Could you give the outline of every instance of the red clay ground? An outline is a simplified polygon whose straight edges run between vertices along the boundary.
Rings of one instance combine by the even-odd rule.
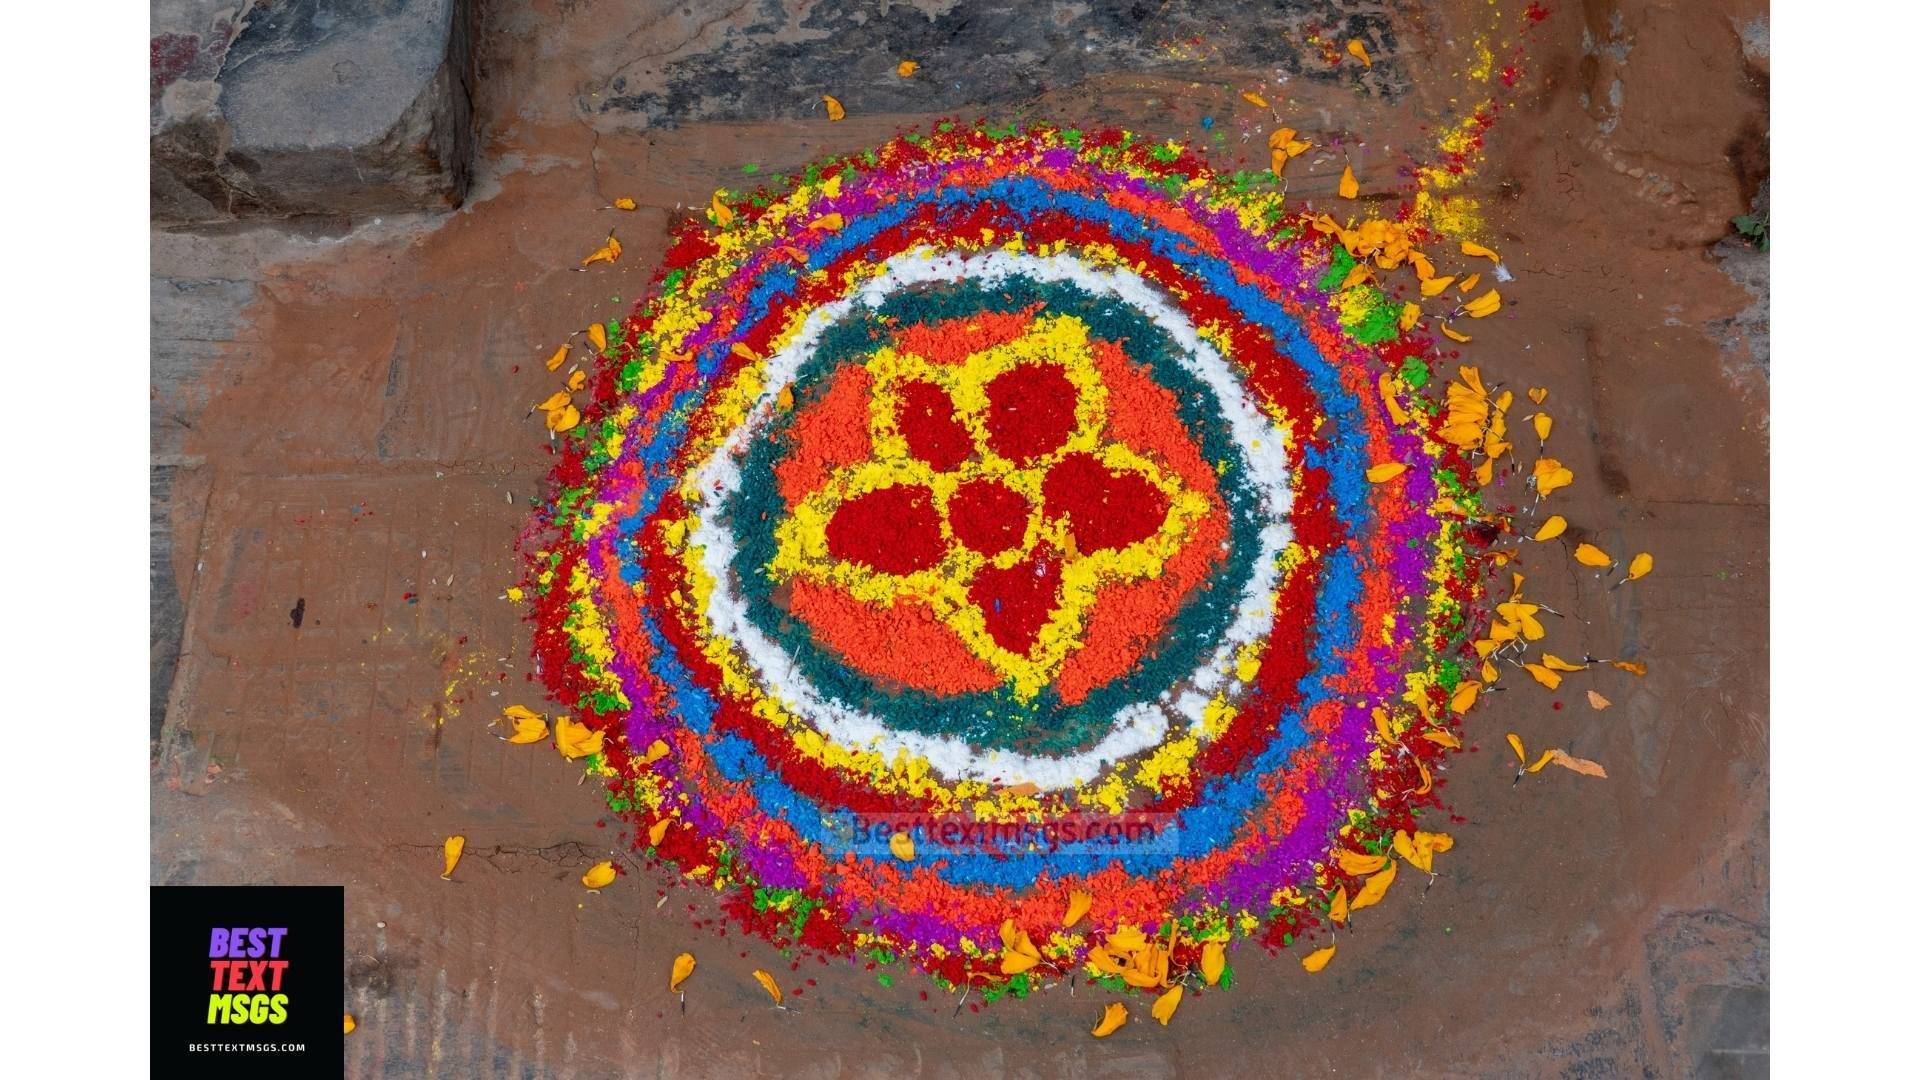
[[[576,879],[616,843],[596,792],[552,751],[502,745],[484,727],[505,703],[534,703],[524,627],[501,593],[517,575],[512,546],[549,461],[531,404],[552,388],[539,359],[570,330],[624,311],[642,291],[671,223],[753,162],[767,172],[879,142],[932,113],[1046,118],[1192,139],[1209,114],[1229,133],[1222,161],[1259,146],[1238,134],[1265,131],[1237,96],[1274,68],[1232,65],[1258,23],[1222,24],[1182,44],[1193,59],[1048,83],[1045,63],[1019,101],[952,98],[933,65],[925,114],[862,112],[855,83],[847,121],[755,119],[752,87],[729,92],[726,59],[755,41],[754,9],[705,19],[675,6],[504,2],[488,6],[481,49],[479,181],[467,207],[447,217],[155,233],[155,529],[172,562],[156,571],[156,670],[168,695],[153,774],[153,881],[346,883],[351,1074],[443,1075],[1477,1074],[1760,1075],[1766,1070],[1768,405],[1763,308],[1731,275],[1765,286],[1764,262],[1719,242],[1766,172],[1765,8],[1755,2],[1558,4],[1530,38],[1531,69],[1471,185],[1517,278],[1466,354],[1498,378],[1551,387],[1557,451],[1580,475],[1562,510],[1607,549],[1654,551],[1656,574],[1612,593],[1546,551],[1528,560],[1529,594],[1591,622],[1555,626],[1565,654],[1633,649],[1652,666],[1643,681],[1613,670],[1561,691],[1500,694],[1473,713],[1476,748],[1448,772],[1459,843],[1429,894],[1392,897],[1319,976],[1305,977],[1295,955],[1238,957],[1235,990],[1190,1000],[1170,1028],[1137,1021],[1098,1043],[1086,1036],[1097,1005],[1062,991],[972,1014],[909,973],[883,988],[864,970],[806,960],[794,1012],[770,1011],[748,971],[786,962],[768,946],[691,925],[714,914],[703,895],[642,871],[593,896]],[[1377,93],[1305,78],[1284,83],[1282,111],[1311,132],[1350,131],[1381,151],[1424,144],[1460,94],[1481,2],[1375,7],[1394,32]],[[1554,770],[1514,787],[1502,733],[1605,762],[1606,782]],[[688,948],[701,957],[684,1016],[663,988],[669,957]],[[568,269],[617,222],[627,257],[585,275]],[[815,46],[781,31],[852,81],[850,55],[883,48],[851,38]],[[455,882],[439,879],[439,841],[457,831],[470,842]],[[1332,190],[1337,161],[1295,180],[1309,198]],[[608,100],[679,87],[657,107]],[[176,672],[163,625],[184,616]],[[666,127],[646,110],[679,108],[697,119]],[[596,210],[622,194],[642,203],[631,215]],[[1583,702],[1589,684],[1615,702],[1598,714]]]

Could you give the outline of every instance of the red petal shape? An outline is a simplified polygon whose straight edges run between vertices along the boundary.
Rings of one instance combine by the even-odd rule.
[[[838,559],[863,564],[884,573],[906,574],[936,566],[945,551],[931,490],[919,485],[899,485],[875,490],[847,500],[838,508],[826,529],[829,552]]]
[[[949,470],[970,458],[974,452],[971,436],[957,418],[950,398],[944,390],[934,384],[914,380],[901,387],[895,419],[912,455],[941,471]]]
[[[999,482],[992,480],[975,480],[961,486],[950,499],[947,508],[948,522],[955,536],[971,550],[990,556],[1019,545],[1024,535],[1030,508],[1029,499]]]
[[[1074,431],[1077,391],[1059,367],[1051,364],[1022,364],[994,378],[985,387],[989,405],[985,421],[989,446],[999,455],[1023,464],[1058,449]]]
[[[1056,554],[1042,551],[1004,570],[988,566],[979,572],[970,586],[969,597],[982,609],[988,634],[1005,649],[1020,654],[1027,653],[1056,608],[1061,576],[1060,560]]]
[[[1142,475],[1114,472],[1096,458],[1087,454],[1072,454],[1051,467],[1043,484],[1044,507],[1050,516],[1066,516],[1077,548],[1084,552],[1124,547],[1154,535],[1164,522],[1170,506],[1168,498]]]

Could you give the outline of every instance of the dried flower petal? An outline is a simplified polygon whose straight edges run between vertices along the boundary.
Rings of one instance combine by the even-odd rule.
[[[1343,872],[1356,877],[1364,876],[1378,872],[1388,863],[1386,855],[1365,853],[1344,849],[1337,853],[1337,863]]]
[[[1069,901],[1065,916],[1062,924],[1064,928],[1070,928],[1077,924],[1090,910],[1093,897],[1090,893],[1083,890],[1073,890],[1069,895]]]
[[[1225,969],[1225,943],[1217,940],[1204,942],[1202,947],[1201,968],[1203,979],[1208,986],[1217,985]]]
[[[1117,1002],[1106,1004],[1101,1018],[1091,1031],[1092,1035],[1097,1038],[1105,1037],[1117,1030],[1128,1021],[1128,1013],[1124,1004]]]
[[[590,890],[602,889],[613,882],[617,876],[613,863],[609,860],[603,860],[590,867],[581,878],[581,883]]]
[[[1612,704],[1609,700],[1596,691],[1590,690],[1587,693],[1587,698],[1591,707],[1596,711],[1608,708]]]
[[[1550,689],[1557,689],[1562,681],[1562,676],[1557,672],[1543,665],[1530,663],[1523,665],[1524,669],[1540,683]]]
[[[1179,1005],[1184,992],[1183,984],[1175,984],[1157,998],[1151,1008],[1151,1015],[1163,1026],[1168,1025]]]
[[[1573,471],[1554,458],[1543,457],[1536,460],[1533,477],[1537,493],[1543,497],[1572,483],[1574,479]]]
[[[1551,763],[1578,773],[1603,779],[1608,777],[1603,765],[1588,759],[1574,757],[1561,750],[1556,749],[1549,752]]]
[[[1388,859],[1384,869],[1370,876],[1351,902],[1349,911],[1358,911],[1378,903],[1383,898],[1396,875],[1398,862]]]
[[[1585,566],[1603,568],[1613,565],[1614,561],[1607,553],[1590,543],[1581,543],[1576,548],[1574,554],[1575,560]]]

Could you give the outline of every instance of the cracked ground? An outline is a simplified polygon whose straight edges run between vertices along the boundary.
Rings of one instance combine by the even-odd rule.
[[[558,755],[502,745],[485,728],[505,703],[539,704],[515,607],[513,545],[550,460],[531,404],[551,389],[540,360],[562,337],[640,297],[672,226],[719,187],[873,144],[940,114],[1113,126],[1205,144],[1226,168],[1261,149],[1240,88],[1282,85],[1287,114],[1386,152],[1423,143],[1454,114],[1486,3],[1093,4],[685,4],[499,0],[481,7],[474,190],[457,213],[371,220],[319,218],[153,233],[153,881],[346,884],[352,1075],[1218,1075],[1223,1073],[1760,1076],[1767,1070],[1767,404],[1765,256],[1729,236],[1727,221],[1764,198],[1768,69],[1762,4],[1557,3],[1528,39],[1529,69],[1468,187],[1518,280],[1502,287],[1513,315],[1476,332],[1475,359],[1509,379],[1553,388],[1559,453],[1579,474],[1565,514],[1660,558],[1656,576],[1611,594],[1565,565],[1530,566],[1528,592],[1585,618],[1583,646],[1633,646],[1652,672],[1604,685],[1612,710],[1504,693],[1476,712],[1477,748],[1450,767],[1450,800],[1464,817],[1451,872],[1418,903],[1390,905],[1312,981],[1291,955],[1239,957],[1235,990],[1094,1043],[1091,1003],[1064,991],[958,1016],[931,983],[806,959],[793,977],[814,979],[792,1013],[769,1013],[747,972],[789,962],[762,943],[720,936],[709,899],[640,867],[603,895],[582,895],[578,875],[621,844],[595,793]],[[1508,729],[1607,763],[1611,780],[1511,784],[1499,737]],[[1308,38],[1362,34],[1379,45],[1366,79],[1334,78]],[[703,979],[684,1016],[663,990],[665,965],[682,948],[699,953]],[[570,269],[616,223],[628,255],[589,274]],[[470,842],[456,882],[439,879],[439,841],[457,831]],[[1337,163],[1294,180],[1308,198],[1332,191]],[[830,125],[814,106],[823,92],[847,103],[848,119]],[[906,55],[924,64],[910,84],[888,73]],[[601,210],[617,195],[638,200],[632,214]],[[1385,176],[1364,197],[1399,198]]]

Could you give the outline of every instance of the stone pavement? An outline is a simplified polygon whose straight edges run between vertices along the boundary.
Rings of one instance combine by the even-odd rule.
[[[1530,69],[1471,186],[1517,279],[1468,354],[1504,377],[1552,387],[1559,450],[1580,476],[1564,511],[1606,547],[1653,550],[1660,569],[1632,589],[1601,592],[1571,566],[1535,559],[1528,591],[1587,618],[1582,648],[1637,648],[1653,671],[1596,682],[1613,709],[1501,694],[1475,713],[1482,736],[1446,777],[1462,823],[1451,872],[1418,904],[1388,904],[1319,977],[1303,979],[1293,955],[1245,958],[1233,992],[1190,1003],[1170,1028],[1139,1022],[1098,1043],[1084,1037],[1094,1009],[1066,992],[959,1016],[927,982],[810,961],[795,1013],[769,1013],[746,973],[783,962],[769,947],[690,925],[714,915],[706,898],[647,871],[586,897],[577,875],[616,846],[617,829],[557,755],[501,745],[483,727],[503,703],[535,703],[524,628],[501,593],[516,575],[512,547],[549,460],[531,404],[550,388],[539,359],[573,329],[622,312],[640,295],[671,225],[717,187],[874,143],[942,113],[1114,125],[1206,143],[1224,165],[1262,149],[1239,89],[1264,83],[1305,130],[1350,134],[1383,161],[1425,143],[1456,108],[1486,14],[1514,3],[889,4],[574,0],[339,4],[156,0],[155,158],[178,131],[215,132],[208,169],[156,170],[153,254],[153,881],[346,882],[353,1075],[909,1074],[1223,1074],[1765,1075],[1767,1064],[1767,411],[1765,265],[1725,225],[1762,194],[1767,134],[1765,7],[1756,0],[1557,4],[1529,38]],[[399,109],[304,133],[303,153],[253,153],[263,108],[301,115],[302,100],[251,96],[245,70],[327,56],[342,92],[360,93],[377,49],[354,25],[439,12],[467,15],[464,62],[449,31],[441,68],[406,67],[408,86],[466,88],[473,151],[356,191],[338,173],[422,98],[394,82],[378,96]],[[1613,778],[1510,781],[1499,736],[1509,729],[1606,763]],[[1311,37],[1369,40],[1377,65],[1363,76],[1330,73]],[[683,947],[703,965],[685,1016],[669,1005],[662,972]],[[585,275],[569,268],[617,224],[627,257]],[[439,841],[453,831],[470,839],[457,882],[439,880]],[[1331,191],[1338,161],[1295,177],[1296,193]],[[849,118],[830,125],[816,108],[823,91],[847,103]],[[1371,176],[1363,197],[1398,198],[1395,176]],[[902,56],[924,64],[905,84],[888,74]],[[641,205],[629,215],[598,209],[624,194]]]

